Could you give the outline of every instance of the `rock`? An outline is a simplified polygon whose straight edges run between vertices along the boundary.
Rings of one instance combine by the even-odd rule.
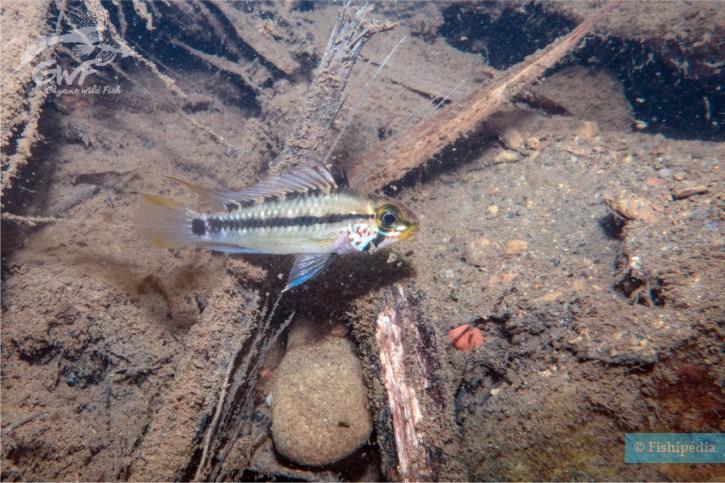
[[[524,140],[523,136],[520,131],[514,128],[511,128],[504,131],[500,138],[502,144],[506,149],[514,151],[522,151],[524,144]]]
[[[368,400],[363,380],[362,367],[351,342],[346,339],[327,335],[328,337],[301,345],[298,341],[287,353],[278,368],[273,390],[272,427],[272,436],[276,450],[285,457],[301,465],[316,466],[331,464],[340,460],[351,454],[366,442],[372,430],[372,420],[368,408]],[[309,331],[305,329],[305,336],[309,335]]]
[[[517,277],[518,279],[518,274],[512,272],[504,271],[500,273],[492,275],[489,279],[489,285],[508,284],[512,283]]]
[[[543,302],[553,302],[559,300],[563,297],[563,292],[560,290],[556,290],[558,291],[553,291],[541,296],[537,297],[534,301]]]
[[[480,267],[487,266],[490,262],[490,257],[497,258],[498,256],[498,247],[492,243],[488,238],[478,238],[466,242],[466,246],[464,252],[464,260],[470,265]]]
[[[518,155],[516,152],[508,150],[503,150],[496,155],[493,160],[494,164],[499,164],[516,161],[518,159]]]
[[[528,246],[527,242],[523,240],[510,240],[506,245],[506,255],[517,255],[521,254],[525,252]]]
[[[628,198],[614,199],[605,195],[605,203],[618,215],[622,218],[630,220],[638,220],[647,223],[653,223],[659,220],[659,215],[653,209],[651,205],[647,200],[634,197]]]
[[[576,131],[576,135],[585,140],[590,140],[597,136],[599,131],[597,123],[589,121],[585,121]]]
[[[672,191],[673,198],[679,200],[688,198],[697,195],[707,193],[708,190],[706,186],[702,185],[703,186],[695,186],[679,188]]]

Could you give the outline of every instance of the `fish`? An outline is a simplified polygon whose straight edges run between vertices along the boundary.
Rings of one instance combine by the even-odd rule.
[[[276,176],[271,176],[250,187],[235,191],[217,191],[201,187],[176,178],[172,179],[219,207],[216,212],[198,212],[159,195],[146,193],[141,195],[135,222],[137,228],[151,245],[161,248],[198,247],[219,252],[243,254],[296,255],[284,292],[315,278],[324,271],[337,256],[363,252],[371,253],[418,234],[419,220],[412,211],[397,201],[383,196],[359,194],[350,188],[344,173],[336,169],[331,170],[318,162],[290,168]]]

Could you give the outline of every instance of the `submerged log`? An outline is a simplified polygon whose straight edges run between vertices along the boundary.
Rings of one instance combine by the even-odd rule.
[[[382,377],[387,392],[394,437],[396,463],[385,468],[391,480],[412,481],[438,481],[440,473],[441,457],[443,450],[440,443],[433,440],[433,435],[440,432],[442,426],[444,434],[454,434],[450,427],[448,406],[441,376],[435,335],[430,325],[426,323],[417,309],[415,300],[406,293],[401,285],[396,284],[386,296],[376,319],[376,333]]]

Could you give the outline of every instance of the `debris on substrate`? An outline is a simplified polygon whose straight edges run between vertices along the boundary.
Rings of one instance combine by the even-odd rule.
[[[290,262],[258,257],[231,257],[192,250],[157,251],[147,248],[133,231],[132,216],[139,192],[160,192],[194,205],[196,200],[163,177],[173,176],[211,187],[240,187],[275,169],[307,96],[308,82],[327,45],[339,6],[298,2],[280,4],[201,2],[102,3],[89,1],[67,9],[109,14],[109,38],[122,41],[139,56],[118,57],[93,80],[102,86],[120,87],[121,95],[41,94],[26,70],[12,78],[17,62],[2,62],[3,136],[2,386],[3,480],[252,479],[256,478],[345,479],[402,478],[374,323],[382,311],[407,305],[406,319],[425,326],[440,368],[436,376],[445,405],[426,404],[441,415],[425,421],[423,436],[435,471],[410,477],[432,479],[713,479],[718,469],[709,465],[656,467],[623,464],[624,432],[722,432],[725,377],[722,351],[725,262],[723,258],[722,91],[714,88],[723,76],[709,52],[722,52],[722,14],[687,16],[687,3],[620,3],[566,62],[461,138],[454,137],[409,174],[377,184],[422,215],[422,233],[388,252],[340,259],[320,278],[300,288],[271,311]],[[380,161],[395,151],[396,136],[414,131],[412,117],[430,118],[437,105],[449,107],[606,6],[592,1],[584,7],[560,3],[416,4],[377,5],[372,17],[401,25],[370,40],[351,74],[353,89],[326,142],[351,118],[330,161],[351,169],[377,149]],[[375,430],[365,445],[339,465],[301,466],[281,457],[271,443],[266,397],[286,343],[276,336],[294,311],[321,325],[346,322],[362,363]],[[29,38],[54,32],[62,11],[24,13],[14,4],[3,10],[3,32],[19,44],[3,43],[3,59],[18,58]],[[478,321],[485,342],[469,352],[448,343],[450,330]],[[406,38],[368,92],[365,80],[405,34]],[[695,109],[680,109],[667,92],[690,98]],[[675,44],[681,47],[674,65],[666,65]],[[654,24],[667,17],[678,18],[662,30]],[[45,53],[71,63],[67,51]],[[641,8],[656,8],[662,15],[640,15]]]

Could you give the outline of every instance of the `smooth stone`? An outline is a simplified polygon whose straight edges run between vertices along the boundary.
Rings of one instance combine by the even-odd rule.
[[[372,423],[361,365],[352,343],[346,339],[329,335],[324,339],[302,345],[295,344],[287,353],[278,368],[273,391],[272,424],[272,435],[275,447],[280,454],[297,463],[308,466],[319,466],[334,463],[353,453],[367,441],[372,430]]]

